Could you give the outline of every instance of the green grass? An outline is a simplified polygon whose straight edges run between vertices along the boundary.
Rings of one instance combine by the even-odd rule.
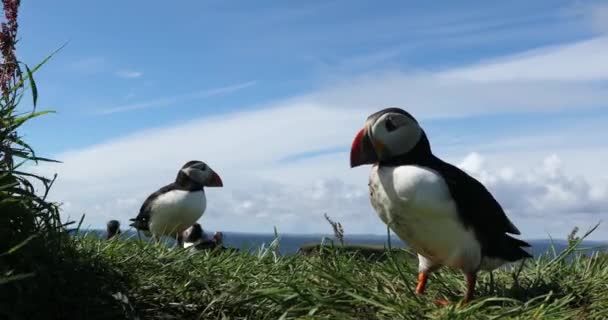
[[[457,271],[446,268],[431,278],[426,295],[420,297],[413,294],[417,273],[417,263],[407,254],[386,253],[387,259],[370,258],[353,252],[325,249],[321,253],[283,257],[275,254],[272,247],[250,255],[244,252],[214,251],[191,254],[184,250],[130,240],[126,241],[105,241],[87,237],[73,240],[79,253],[96,262],[98,273],[85,272],[81,280],[103,285],[97,289],[88,287],[71,301],[62,301],[78,315],[88,314],[88,319],[107,318],[113,315],[117,318],[166,319],[435,319],[608,319],[608,255],[585,256],[578,254],[575,244],[564,252],[527,261],[520,270],[519,264],[507,269],[494,272],[495,287],[491,288],[488,273],[480,273],[477,298],[467,306],[437,307],[433,301],[443,298],[458,302],[464,291],[463,276]],[[107,308],[105,313],[86,311],[91,305],[82,302],[91,300],[103,301]],[[75,289],[67,285],[62,290],[68,292]],[[574,257],[571,262],[566,262],[566,256]]]
[[[393,248],[389,250],[383,246],[366,244],[347,244],[341,245],[327,244],[308,243],[300,247],[299,253],[303,255],[317,255],[323,251],[321,250],[328,250],[328,248],[333,248],[338,253],[350,255],[355,255],[370,260],[379,261],[383,261],[387,259],[401,257],[405,259],[409,258],[411,262],[418,258],[414,253],[397,248]]]

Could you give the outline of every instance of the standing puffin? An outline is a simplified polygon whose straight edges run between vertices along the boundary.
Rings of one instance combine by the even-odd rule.
[[[180,169],[174,182],[163,187],[150,195],[143,203],[137,216],[130,220],[133,227],[153,236],[156,240],[163,235],[176,237],[178,241],[178,246],[181,246],[182,232],[194,224],[203,214],[206,208],[206,199],[203,187],[223,187],[222,179],[211,168],[201,161],[189,161]]]
[[[463,303],[469,302],[473,298],[478,270],[490,271],[504,264],[533,256],[521,248],[531,245],[508,234],[520,235],[519,231],[508,218],[498,202],[481,183],[457,167],[443,161],[433,154],[427,136],[415,118],[407,112],[398,108],[387,108],[370,115],[352,143],[350,158],[351,168],[368,164],[372,165],[369,183],[371,204],[383,222],[405,242],[418,253],[419,267],[417,294],[424,293],[429,274],[444,265],[461,269],[466,276],[467,288]]]

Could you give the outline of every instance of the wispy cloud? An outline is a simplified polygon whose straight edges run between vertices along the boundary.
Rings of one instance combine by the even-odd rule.
[[[485,62],[478,65],[470,66],[446,72],[439,75],[443,78],[482,82],[513,81],[583,81],[608,80],[608,36],[603,36],[575,43],[539,49],[494,61]]]
[[[280,163],[284,163],[295,162],[322,156],[338,153],[344,153],[349,151],[346,145],[342,145],[340,146],[330,147],[328,148],[311,150],[307,151],[299,152],[285,156],[278,161]]]
[[[92,56],[75,60],[68,65],[69,68],[74,71],[79,73],[92,74],[113,74],[118,77],[126,79],[132,79],[139,78],[144,74],[140,71],[129,69],[123,69],[115,70],[117,69],[107,58],[100,56]]]
[[[132,70],[120,70],[116,72],[116,75],[119,77],[127,79],[133,79],[141,77],[143,74],[143,73],[138,71]]]
[[[98,56],[94,57],[89,57],[78,59],[72,62],[69,66],[69,68],[77,72],[86,73],[96,73],[104,71],[108,66],[109,64],[106,58]]]
[[[322,105],[348,109],[357,108],[367,108],[391,105],[406,106],[414,112],[424,117],[435,116],[465,116],[475,114],[502,112],[526,112],[572,110],[583,108],[594,108],[605,107],[608,100],[608,92],[605,88],[608,77],[608,55],[602,54],[608,51],[608,37],[598,37],[593,39],[557,46],[543,48],[472,65],[466,65],[436,72],[418,72],[396,71],[373,73],[340,79],[328,87],[301,98],[305,101],[313,101]]]
[[[566,17],[574,17],[583,21],[595,32],[601,34],[608,34],[608,3],[603,0],[590,0],[592,1],[577,2],[579,1],[573,3],[562,10]]]
[[[240,90],[256,85],[258,81],[248,81],[250,82],[245,82],[227,86],[208,89],[191,93],[168,97],[136,103],[99,109],[95,114],[100,115],[105,115],[146,109],[166,106],[190,99],[205,98],[233,93]]]
[[[590,17],[592,25],[598,31],[602,33],[608,33],[608,3],[604,3],[599,4],[595,5],[590,8]]]

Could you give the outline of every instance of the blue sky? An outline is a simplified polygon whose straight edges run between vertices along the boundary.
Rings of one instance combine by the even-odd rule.
[[[28,124],[26,135],[41,153],[65,161],[61,166],[40,166],[42,172],[61,174],[52,196],[65,203],[65,214],[73,217],[86,212],[89,225],[98,227],[111,217],[124,222],[135,213],[146,195],[170,180],[177,168],[191,157],[206,161],[225,177],[226,189],[209,191],[209,209],[200,222],[212,229],[270,232],[274,224],[286,232],[330,232],[321,215],[326,211],[340,220],[353,233],[383,233],[383,228],[366,200],[366,169],[348,169],[348,145],[368,114],[386,106],[401,106],[420,118],[437,153],[485,181],[529,237],[564,236],[574,223],[584,228],[607,216],[602,210],[608,203],[608,178],[601,159],[608,154],[600,148],[608,137],[603,129],[608,119],[608,60],[601,52],[608,49],[608,6],[605,1],[514,1],[502,3],[482,1],[435,2],[389,1],[317,1],[297,2],[273,1],[182,1],[179,5],[155,1],[101,2],[63,1],[59,4],[24,2],[20,11],[20,58],[32,65],[67,41],[68,45],[39,72],[40,107],[59,112]],[[595,237],[608,239],[605,227]]]

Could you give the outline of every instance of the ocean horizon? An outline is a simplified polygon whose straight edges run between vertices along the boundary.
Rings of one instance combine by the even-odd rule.
[[[308,234],[278,233],[279,245],[278,250],[281,255],[289,255],[297,253],[298,249],[304,245],[309,244],[318,244],[322,242],[328,243],[339,243],[332,234],[325,234],[321,233],[313,234]],[[262,247],[268,247],[275,239],[275,235],[271,233],[255,233],[223,231],[224,239],[223,243],[225,247],[244,249],[252,251],[256,250]],[[551,246],[554,245],[557,252],[564,250],[568,245],[567,239],[550,239],[522,239],[531,244],[530,252],[536,257],[551,251]],[[382,246],[389,246],[387,235],[367,234],[353,234],[351,235],[345,235],[344,240],[345,244],[362,244]],[[591,241],[584,240],[579,247],[589,253],[599,251],[608,252],[608,241]],[[390,246],[394,248],[406,247],[406,244],[395,235],[391,234],[390,241]],[[103,238],[106,234],[106,230],[95,229],[90,230],[82,230],[79,234],[91,234]],[[132,230],[125,230],[120,236],[125,239],[138,237],[137,232]],[[169,245],[174,245],[175,240],[168,237],[163,237],[163,242]],[[211,237],[214,231],[206,231],[207,235]],[[142,239],[149,239],[142,234],[140,235]]]

